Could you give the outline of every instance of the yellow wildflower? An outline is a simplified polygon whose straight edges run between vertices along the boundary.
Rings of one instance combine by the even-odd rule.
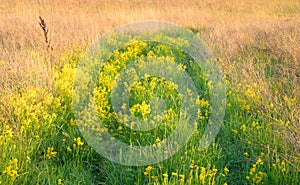
[[[173,177],[174,176],[177,177],[179,175],[177,173],[173,172],[171,173]]]
[[[152,170],[154,168],[151,166],[147,166],[147,168],[145,170],[148,172]]]
[[[226,167],[225,166],[224,171],[225,173],[229,173],[229,169]]]
[[[161,141],[159,137],[156,138],[156,143],[160,143],[160,141]]]
[[[31,161],[31,158],[28,156],[26,156],[26,160],[27,162]]]
[[[235,134],[239,133],[238,132],[238,130],[232,129],[232,132]]]
[[[81,146],[84,144],[81,140],[81,138],[79,137],[75,138],[74,137],[74,141],[76,145],[80,147]]]
[[[9,161],[9,167],[8,165],[4,171],[3,170],[4,175],[5,173],[12,177],[13,178],[18,177],[19,175],[17,171],[18,169],[18,160],[19,159],[15,158],[14,159]]]
[[[254,122],[253,120],[252,125],[252,127],[255,127],[260,124],[258,122]]]
[[[244,123],[240,128],[243,132],[246,132],[247,127],[246,126]]]
[[[117,131],[121,131],[123,129],[121,125],[119,127],[118,125]]]
[[[182,173],[181,175],[180,173],[179,178],[183,180],[185,177]]]
[[[72,150],[69,145],[67,148],[68,153],[69,152],[73,151]]]
[[[48,147],[47,152],[46,150],[45,158],[50,159],[56,156],[57,152],[55,152],[53,147]]]
[[[258,158],[257,162],[255,163],[258,164],[263,164],[263,160],[262,162],[261,158]]]
[[[206,173],[206,169],[203,167],[201,167],[201,173]]]

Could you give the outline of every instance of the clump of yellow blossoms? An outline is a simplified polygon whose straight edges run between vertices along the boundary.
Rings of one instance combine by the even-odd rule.
[[[151,105],[149,105],[144,101],[143,100],[142,104],[136,104],[132,106],[130,110],[132,110],[130,111],[136,115],[141,115],[143,119],[144,119],[148,118],[146,117],[149,116],[151,111],[150,106]]]
[[[149,175],[151,171],[153,168],[152,166],[147,166],[147,167],[144,172],[145,177],[146,176]]]
[[[83,146],[84,143],[82,142],[80,137],[76,137],[78,138],[74,138],[73,141],[76,142],[72,145],[75,147],[78,146],[79,147]]]
[[[229,170],[226,166],[223,171],[225,172],[220,175],[225,176],[229,173]]]
[[[247,179],[251,181],[255,184],[260,184],[265,176],[266,176],[266,174],[262,172],[257,170],[258,167],[259,169],[259,166],[263,165],[263,160],[262,162],[261,158],[258,158],[258,159],[255,164],[252,165],[252,167],[249,172],[249,176],[246,176]]]
[[[248,127],[244,124],[239,128],[244,132],[246,132],[247,128]]]
[[[58,179],[57,184],[60,185],[62,184],[62,179]]]
[[[48,147],[46,153],[45,154],[45,158],[48,159],[54,158],[57,154],[57,152],[55,152],[53,147]]]
[[[18,169],[18,160],[19,159],[15,158],[14,159],[9,161],[9,164],[3,172],[3,174],[7,174],[12,178],[18,177],[19,175],[17,171]]]

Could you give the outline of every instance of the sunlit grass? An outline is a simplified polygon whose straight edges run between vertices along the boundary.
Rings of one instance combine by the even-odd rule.
[[[59,2],[52,6],[49,2],[16,1],[7,1],[0,4],[0,52],[0,184],[161,184],[296,184],[300,181],[299,104],[299,20],[299,3],[295,1],[280,1],[252,3],[245,1],[220,2],[216,1],[199,2],[187,1],[180,3],[174,1],[125,3],[121,1],[107,2]],[[192,28],[211,48],[218,57],[219,64],[222,68],[227,87],[227,104],[224,124],[212,145],[204,151],[198,151],[198,145],[203,127],[199,126],[199,130],[181,150],[171,158],[157,164],[135,167],[119,165],[105,159],[98,154],[86,143],[77,126],[72,109],[72,92],[75,69],[87,45],[103,33],[121,24],[143,19],[154,19],[171,21]],[[177,96],[173,84],[167,82],[167,87],[158,85],[161,80],[150,77],[136,83],[131,92],[131,110],[138,117],[147,119],[151,108],[149,100],[155,91],[168,92],[173,96]],[[150,134],[141,135],[119,124],[111,126],[111,133],[115,133],[118,138],[133,144],[159,144],[173,127],[169,128],[168,132],[164,132],[165,126]],[[42,32],[38,26],[38,17],[40,13],[45,18],[54,50],[54,66],[50,65],[49,53],[45,50]],[[176,113],[176,104],[167,107],[169,116]],[[181,69],[202,72],[192,66],[182,65]],[[206,119],[205,113],[209,106],[203,108],[199,118]],[[205,83],[204,77],[198,74],[194,80]],[[111,113],[108,109],[102,114],[105,119]],[[198,104],[208,105],[203,98]],[[150,51],[146,54],[157,56],[156,52]],[[123,54],[128,56],[130,51],[123,50]],[[178,56],[173,56],[175,60],[182,59]],[[107,124],[114,124],[108,119]],[[142,143],[135,141],[142,138]],[[104,73],[103,78],[109,77]]]
[[[224,124],[214,143],[207,150],[199,151],[197,147],[201,133],[195,135],[179,153],[163,162],[149,166],[135,167],[122,166],[106,160],[92,150],[83,139],[74,120],[71,104],[72,90],[72,81],[78,59],[80,59],[81,53],[66,57],[64,66],[57,71],[55,81],[55,90],[53,94],[36,88],[31,88],[9,97],[9,101],[1,102],[6,107],[11,107],[11,115],[6,117],[1,117],[1,182],[5,184],[21,184],[25,183],[52,184],[72,184],[78,182],[85,182],[85,184],[100,182],[108,184],[208,184],[241,183],[258,184],[263,182],[267,184],[278,183],[295,183],[299,177],[298,169],[299,165],[297,155],[293,155],[291,147],[283,136],[285,134],[279,130],[289,130],[291,123],[283,117],[276,117],[281,120],[277,123],[272,110],[277,106],[263,100],[263,88],[257,84],[238,84],[234,86],[229,78],[226,79],[227,87],[227,106]],[[136,116],[147,117],[147,113],[143,114],[143,109],[137,109],[135,105],[144,105],[149,97],[150,91],[146,94],[139,90],[142,86],[151,88],[154,80],[149,79],[135,85],[132,92],[137,99],[132,100],[132,111],[142,111]],[[142,137],[115,125],[111,128],[113,133],[122,133],[123,137],[134,140]],[[155,137],[148,140],[147,134],[143,136],[145,144],[161,142],[166,135],[162,135],[158,132],[150,135]],[[261,105],[268,107],[268,111],[261,109]],[[106,70],[107,74],[113,74]],[[156,83],[161,82],[154,79]],[[286,99],[285,101],[294,101]]]

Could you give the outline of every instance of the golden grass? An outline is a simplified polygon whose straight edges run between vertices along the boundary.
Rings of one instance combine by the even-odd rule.
[[[217,54],[229,59],[246,46],[251,45],[263,49],[268,50],[277,57],[282,57],[289,56],[291,59],[289,66],[299,65],[299,56],[300,50],[299,46],[300,8],[299,1],[281,1],[277,0],[273,1],[259,1],[235,0],[226,2],[214,0],[208,1],[177,1],[173,0],[161,1],[116,1],[57,1],[38,1],[28,0],[20,1],[13,0],[9,1],[3,1],[0,6],[0,47],[2,55],[0,59],[4,60],[12,70],[18,73],[18,68],[23,68],[24,59],[27,65],[34,60],[27,54],[33,50],[44,50],[47,46],[44,42],[43,33],[39,26],[39,16],[42,16],[46,21],[49,31],[49,36],[52,40],[52,45],[58,57],[62,50],[67,50],[75,45],[87,46],[104,33],[120,25],[136,21],[145,20],[161,20],[170,21],[188,27],[206,30],[206,35],[203,36],[208,45],[212,46]],[[1,80],[6,74],[7,70],[3,71],[3,65],[1,68]],[[41,63],[40,58],[36,59]]]

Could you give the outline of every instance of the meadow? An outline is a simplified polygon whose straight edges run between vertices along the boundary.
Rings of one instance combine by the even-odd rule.
[[[64,1],[28,0],[2,0],[0,4],[0,168],[0,184],[52,184],[153,184],[157,185],[208,184],[298,184],[300,180],[300,103],[300,2],[291,0],[256,1],[238,0],[224,1],[213,0],[195,1],[189,0],[185,1],[169,0],[164,1],[94,0]],[[203,151],[198,150],[199,140],[211,111],[208,89],[210,85],[201,69],[197,68],[184,52],[163,44],[144,42],[137,43],[114,53],[109,64],[102,66],[104,72],[99,74],[99,83],[95,90],[97,110],[109,132],[116,138],[133,145],[162,145],[164,140],[175,128],[179,113],[177,85],[157,78],[148,76],[131,87],[130,110],[136,117],[147,119],[151,111],[151,97],[158,96],[167,102],[165,114],[160,117],[164,124],[150,132],[136,132],[116,121],[116,115],[112,111],[109,99],[112,84],[110,80],[133,58],[138,59],[144,56],[158,56],[175,62],[180,70],[188,72],[202,89],[202,94],[196,102],[200,107],[197,114],[199,120],[196,133],[192,136],[186,145],[170,158],[158,163],[140,166],[131,166],[115,163],[98,154],[87,142],[78,126],[82,123],[75,119],[73,103],[73,86],[77,67],[85,52],[93,42],[104,34],[124,24],[144,20],[160,20],[172,22],[187,28],[199,36],[213,52],[222,71],[226,85],[226,110],[222,127],[211,145]],[[182,43],[179,37],[174,43]]]

